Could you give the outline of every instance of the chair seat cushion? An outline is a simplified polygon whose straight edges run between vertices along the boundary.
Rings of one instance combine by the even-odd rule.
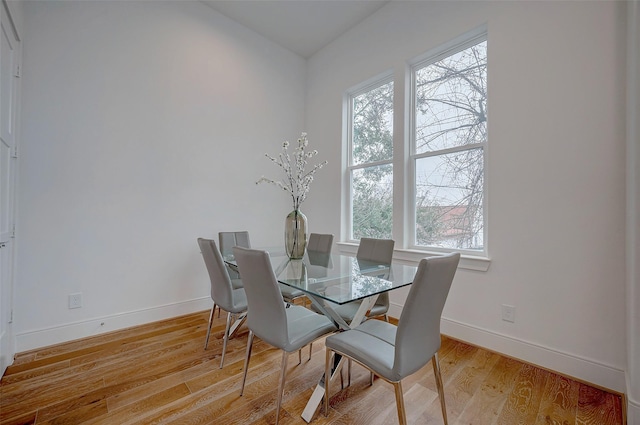
[[[395,332],[396,326],[390,324],[379,320],[368,320],[357,328],[329,336],[325,341],[326,347],[350,357],[356,361],[365,365],[376,371],[377,374],[392,382],[398,382],[401,378],[398,373],[393,370],[395,354]]]
[[[396,346],[395,345],[397,326],[382,320],[372,319],[373,320],[368,320],[355,328],[360,331],[377,337],[392,345]]]
[[[288,342],[283,349],[287,352],[291,352],[296,351],[323,335],[336,330],[336,328],[330,319],[324,316],[313,312],[301,306],[291,305],[286,310],[287,318]]]

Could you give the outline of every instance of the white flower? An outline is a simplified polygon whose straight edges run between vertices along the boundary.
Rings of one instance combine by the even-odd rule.
[[[308,172],[305,171],[307,164],[307,160],[318,154],[317,149],[306,153],[304,149],[308,146],[307,133],[303,132],[298,140],[298,147],[293,150],[293,163],[288,151],[289,142],[285,141],[282,145],[282,151],[277,158],[265,153],[265,156],[278,165],[284,171],[285,177],[283,180],[274,180],[262,176],[255,184],[266,183],[270,183],[288,192],[292,198],[294,210],[297,210],[306,198],[313,180],[316,172],[327,164],[327,161],[317,164]]]

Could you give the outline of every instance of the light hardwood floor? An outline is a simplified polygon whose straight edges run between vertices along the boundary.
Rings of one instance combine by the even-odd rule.
[[[244,396],[240,397],[239,390],[248,331],[242,326],[239,335],[230,340],[224,368],[219,370],[221,339],[224,328],[224,316],[215,320],[208,349],[203,350],[208,311],[19,354],[0,381],[0,424],[269,424],[274,423],[276,392],[281,356],[279,351],[256,339]],[[621,397],[509,358],[445,337],[440,352],[440,359],[450,425],[570,424],[619,425],[624,422]],[[379,379],[369,386],[368,371],[354,364],[351,386],[341,390],[339,383],[333,387],[328,418],[320,410],[311,424],[345,424],[382,425],[397,423],[395,400],[392,386]],[[324,367],[324,344],[319,340],[314,346],[311,361],[304,355],[300,366],[295,355],[289,362],[283,406],[280,415],[280,424],[306,424],[300,415]],[[403,382],[409,424],[443,424],[432,369],[430,364]]]

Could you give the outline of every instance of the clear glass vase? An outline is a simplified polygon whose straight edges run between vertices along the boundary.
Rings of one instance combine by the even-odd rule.
[[[288,257],[292,259],[299,259],[303,258],[306,249],[307,241],[307,218],[302,212],[296,209],[287,215],[285,222],[285,247]]]

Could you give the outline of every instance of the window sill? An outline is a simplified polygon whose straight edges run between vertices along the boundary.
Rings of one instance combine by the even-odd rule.
[[[430,256],[442,255],[444,253],[440,252],[423,251],[412,249],[394,249],[394,260],[417,266],[421,259]],[[458,268],[463,269],[484,272],[488,271],[491,261],[489,258],[485,257],[462,254]],[[358,245],[354,243],[338,242],[337,246],[340,253],[345,254],[355,255],[357,251]]]

